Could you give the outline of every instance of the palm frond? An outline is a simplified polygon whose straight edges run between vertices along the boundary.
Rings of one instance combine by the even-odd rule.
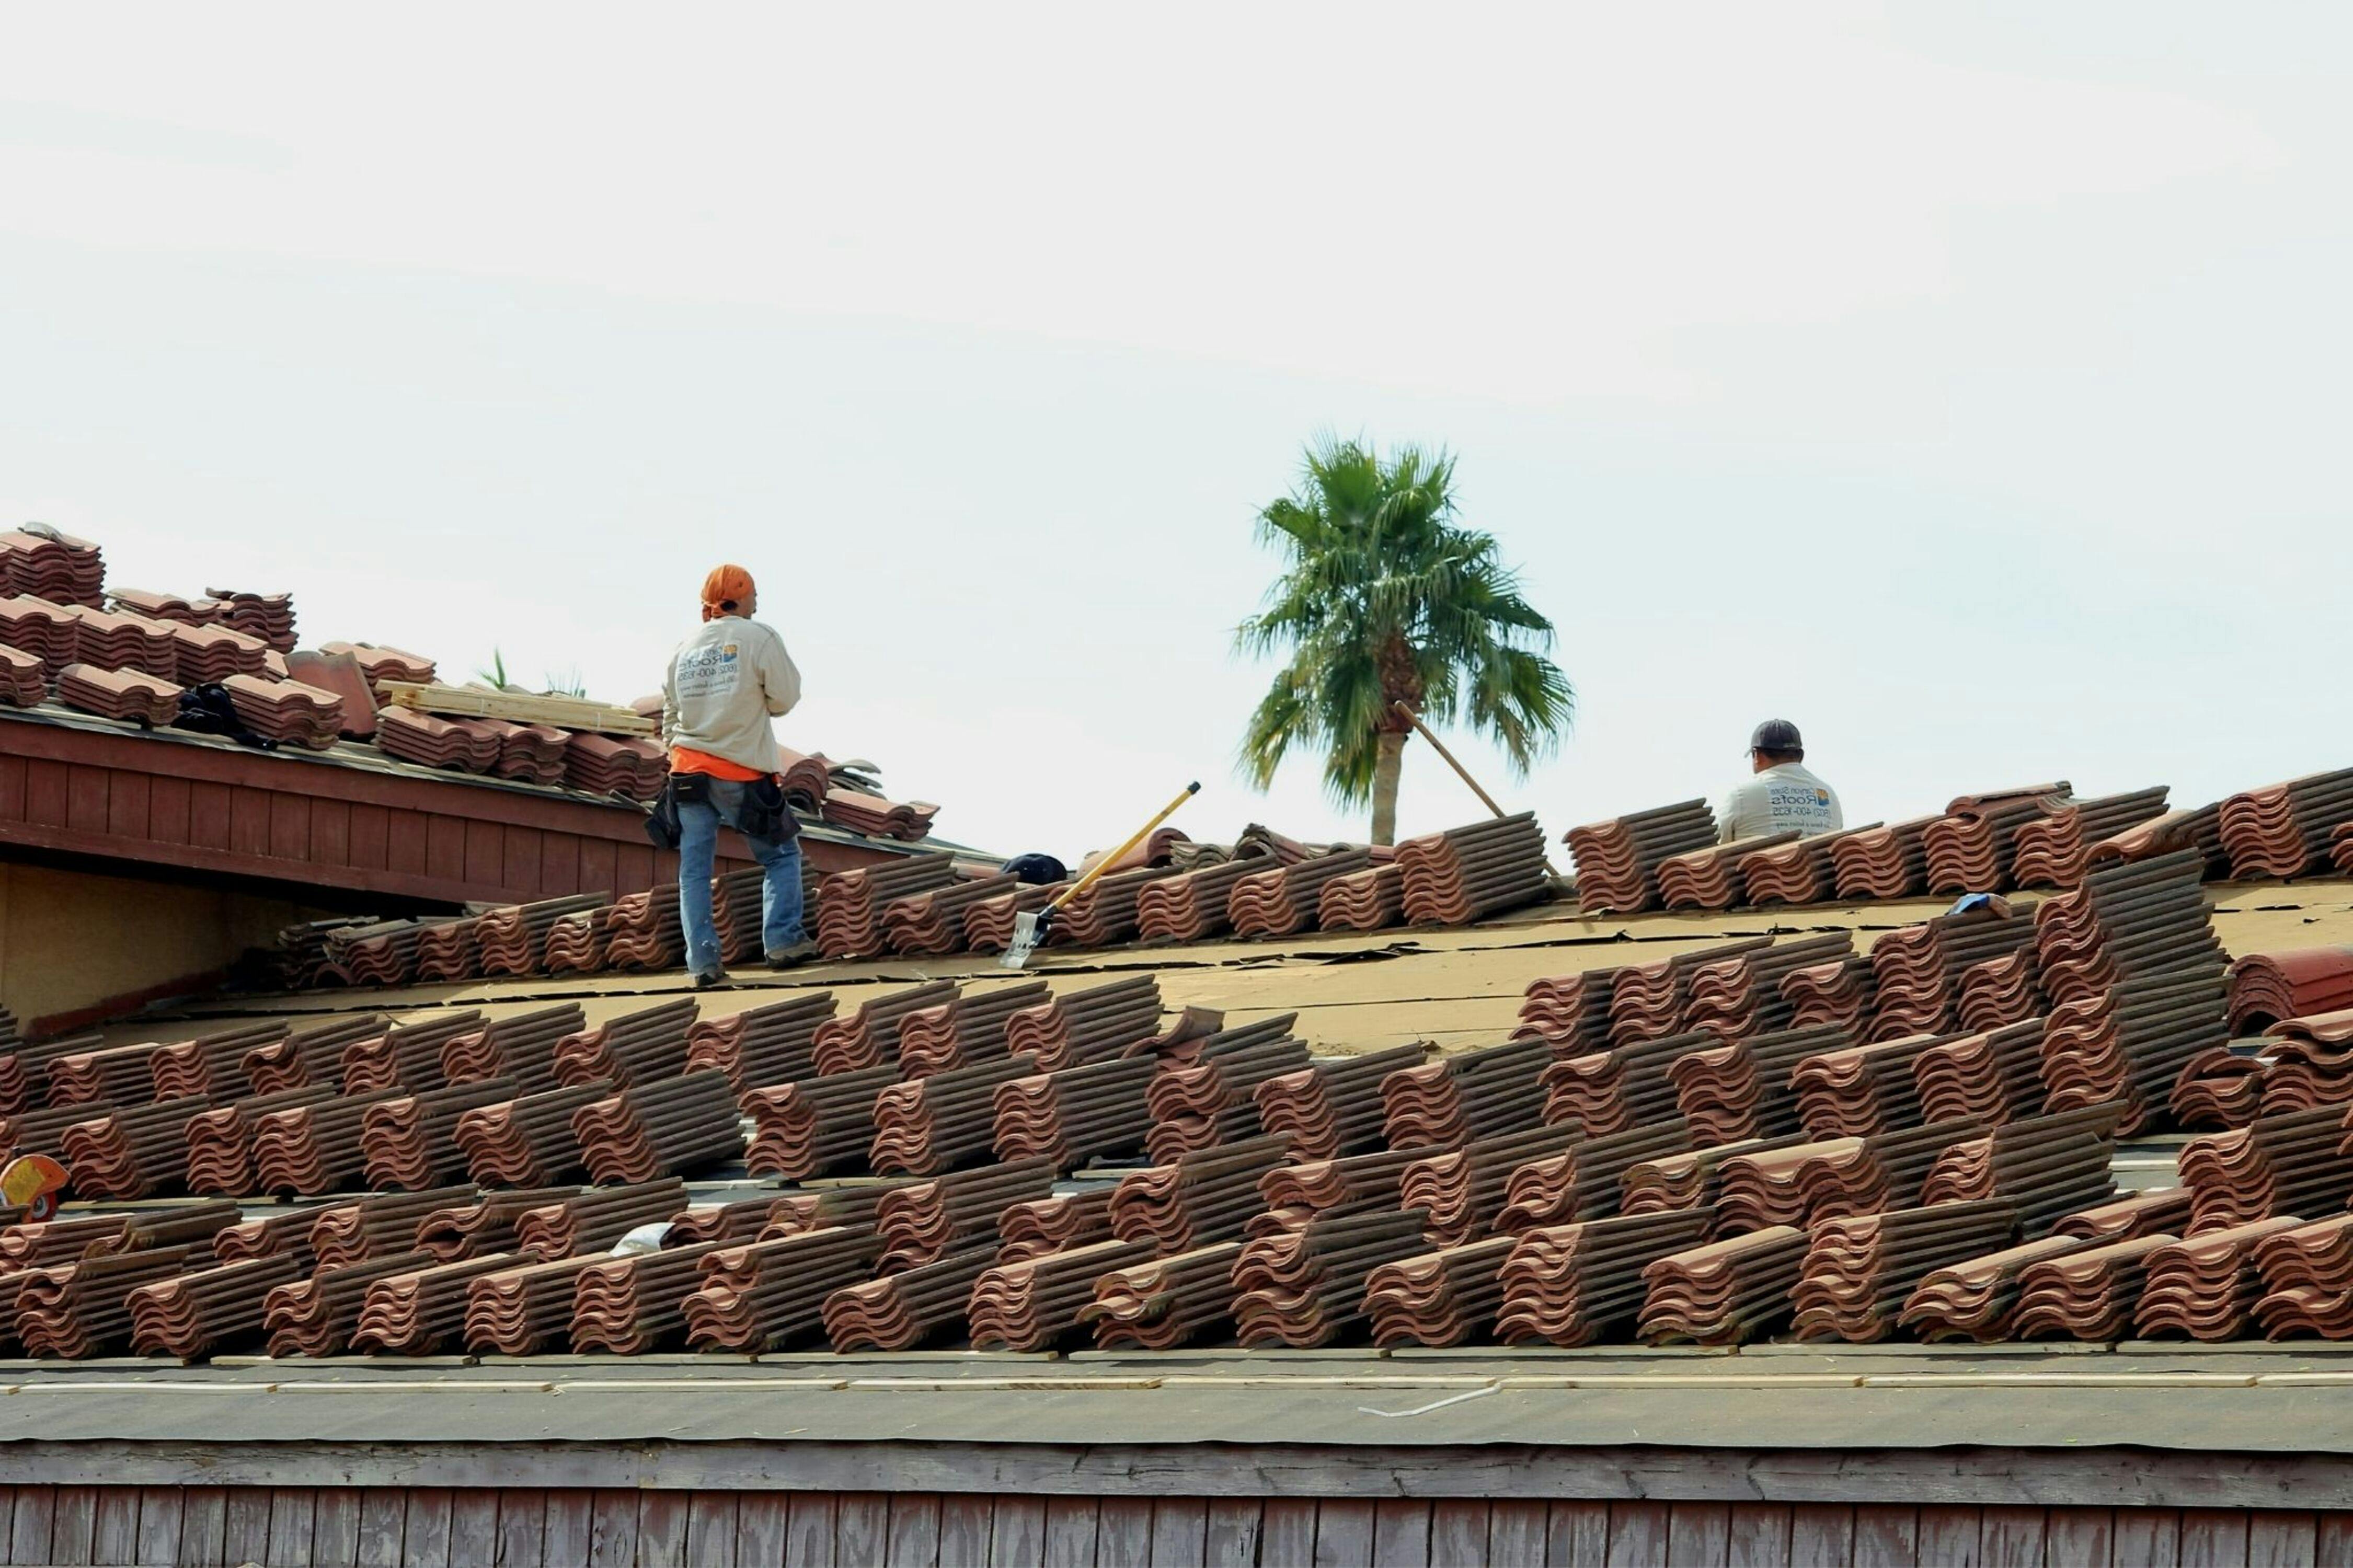
[[[1285,662],[1250,721],[1240,752],[1240,769],[1260,788],[1268,786],[1293,743],[1323,752],[1324,791],[1338,805],[1361,805],[1371,796],[1380,731],[1400,696],[1418,697],[1423,714],[1440,723],[1464,720],[1496,741],[1518,773],[1555,749],[1574,718],[1574,688],[1549,658],[1555,637],[1552,623],[1527,603],[1493,536],[1455,525],[1455,458],[1448,452],[1404,446],[1385,460],[1366,443],[1325,436],[1307,447],[1298,485],[1257,513],[1257,533],[1284,562],[1256,613],[1235,628],[1235,647],[1254,658],[1282,657]],[[1384,666],[1384,652],[1400,643],[1411,653],[1409,673],[1419,690],[1397,691],[1398,666]]]

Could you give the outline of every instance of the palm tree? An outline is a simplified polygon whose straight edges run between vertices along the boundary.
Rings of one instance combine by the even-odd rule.
[[[1574,689],[1550,658],[1553,625],[1525,603],[1491,534],[1454,526],[1453,458],[1407,447],[1387,462],[1361,443],[1325,438],[1309,447],[1299,488],[1259,513],[1258,534],[1285,556],[1285,570],[1269,590],[1263,609],[1237,628],[1237,647],[1257,658],[1282,652],[1289,658],[1253,714],[1240,752],[1242,769],[1257,788],[1267,788],[1294,741],[1324,751],[1326,794],[1341,806],[1373,805],[1372,841],[1393,844],[1401,760],[1411,725],[1395,710],[1398,702],[1440,723],[1463,718],[1500,743],[1518,776],[1555,748],[1574,716]]]

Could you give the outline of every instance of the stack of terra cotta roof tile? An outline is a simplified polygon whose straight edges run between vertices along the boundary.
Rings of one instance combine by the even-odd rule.
[[[1400,1173],[1398,1182],[1399,1205],[1419,1209],[1425,1214],[1424,1235],[1434,1245],[1451,1247],[1482,1237],[1493,1230],[1507,1201],[1507,1183],[1536,1162],[1582,1142],[1582,1132],[1574,1125],[1555,1125],[1514,1131],[1472,1140],[1459,1149],[1428,1152]]]
[[[1388,1074],[1380,1086],[1385,1110],[1384,1137],[1392,1149],[1452,1146],[1477,1137],[1540,1126],[1547,1092],[1542,1079],[1554,1053],[1543,1040],[1524,1040],[1460,1053]]]
[[[26,523],[0,534],[0,592],[16,595],[28,595],[63,605],[98,605],[103,601],[105,568],[100,546],[40,523]]]
[[[1403,1173],[1429,1156],[1430,1150],[1387,1151],[1270,1167],[1258,1175],[1258,1191],[1264,1206],[1246,1220],[1245,1231],[1252,1236],[1295,1228],[1316,1215],[1337,1211],[1351,1212],[1399,1206]]]
[[[1704,1144],[1793,1133],[1799,1130],[1797,1091],[1791,1076],[1799,1062],[1852,1046],[1852,1035],[1835,1026],[1817,1026],[1774,1032],[1676,1056],[1668,1066],[1668,1075],[1675,1086],[1677,1112],[1688,1121],[1693,1137]]]
[[[1957,1024],[1964,975],[1980,965],[2010,956],[2034,942],[2034,924],[2031,916],[1997,899],[1964,911],[1947,914],[1883,935],[1872,947],[1873,1017],[1869,1034],[1878,1039],[1950,1029]]]
[[[997,1251],[988,1245],[976,1245],[927,1263],[877,1279],[850,1283],[835,1289],[822,1302],[821,1314],[827,1338],[837,1353],[849,1354],[861,1350],[904,1351],[955,1334],[963,1328],[971,1292],[980,1275],[999,1261]]]
[[[1566,1347],[1582,1346],[1631,1330],[1648,1294],[1642,1271],[1657,1259],[1706,1242],[1713,1221],[1712,1209],[1615,1216],[1529,1230],[1517,1237],[1496,1274],[1502,1291],[1495,1326],[1497,1334],[1510,1343],[1543,1342]]]
[[[2265,1114],[2353,1101],[2353,1010],[2339,1011],[2283,1020],[2271,1026],[2257,1044],[2266,1066],[2261,1083],[2261,1110]]]
[[[609,1099],[586,1104],[573,1112],[574,1130],[592,1180],[605,1185],[643,1183],[662,1175],[688,1173],[737,1158],[744,1152],[744,1142],[733,1091],[722,1072],[707,1071],[633,1085]]]
[[[1784,991],[1784,982],[1791,973],[1841,962],[1852,955],[1852,935],[1841,931],[1783,942],[1694,964],[1683,972],[1684,1001],[1679,1023],[1683,1030],[1707,1029],[1726,1041],[1783,1030],[1793,1023],[1796,1006]]]
[[[1092,1302],[1095,1281],[1103,1275],[1148,1262],[1155,1253],[1148,1243],[1113,1239],[1026,1260],[996,1265],[978,1275],[966,1307],[970,1338],[975,1348],[1035,1352],[1047,1350],[1085,1330],[1082,1315]]]
[[[1436,1347],[1458,1345],[1491,1331],[1503,1300],[1500,1268],[1515,1244],[1514,1237],[1493,1237],[1378,1265],[1366,1276],[1364,1302],[1374,1342],[1384,1347],[1409,1344]]]
[[[2263,1289],[2253,1309],[2254,1318],[2269,1339],[2312,1336],[2334,1340],[2353,1339],[2353,1215],[2336,1214],[2263,1237],[2254,1245],[2254,1258]]]
[[[952,856],[943,853],[919,856],[881,866],[863,867],[828,876],[821,883],[816,937],[824,953],[830,958],[873,957],[888,951],[889,942],[881,921],[881,910],[896,900],[930,889],[944,888],[955,880]]]
[[[1726,1229],[1761,1229],[1778,1225],[1806,1225],[1823,1218],[1916,1205],[1922,1185],[1938,1156],[1950,1145],[1982,1134],[1986,1129],[1973,1120],[1959,1119],[1864,1137],[1843,1137],[1777,1147],[1725,1159],[1717,1168],[1719,1220]]]
[[[202,1112],[186,1123],[185,1184],[191,1193],[232,1195],[256,1191],[250,1152],[256,1118],[264,1113],[332,1099],[336,1090],[322,1083],[268,1091]]]
[[[2217,802],[2200,808],[2173,810],[2125,829],[2088,847],[2087,865],[2138,861],[2185,849],[2198,851],[2206,880],[2223,879],[2231,875],[2231,861],[2220,835],[2221,804]]]
[[[679,998],[612,1017],[602,1023],[561,1036],[552,1047],[553,1073],[558,1082],[569,1084],[602,1079],[625,1086],[672,1079],[688,1070],[688,1041],[697,1020],[697,1005],[691,998]]]
[[[993,1143],[999,1159],[1013,1160],[1043,1154],[1068,1170],[1096,1157],[1143,1152],[1154,1118],[1146,1095],[1156,1067],[1149,1058],[1110,1059],[1009,1081],[995,1089]]]
[[[2223,974],[2229,962],[2212,931],[2208,902],[2200,888],[2200,866],[2195,851],[2184,851],[2139,863],[2102,866],[2087,873],[2080,888],[2045,900],[2035,912],[2039,985],[2055,1002],[2076,1001],[2121,980],[2158,973]]]
[[[79,661],[79,622],[69,607],[34,598],[0,597],[0,643],[39,659],[45,677],[51,679],[66,666]]]
[[[1660,863],[1674,856],[1705,848],[1715,844],[1719,829],[1704,799],[1694,799],[1568,830],[1564,841],[1570,847],[1580,910],[1587,913],[1637,913],[1659,906],[1662,895],[1657,875]]]
[[[2190,1138],[2177,1158],[2181,1180],[2191,1194],[2191,1234],[2221,1229],[2279,1214],[2328,1214],[2344,1208],[2353,1194],[2353,1152],[2348,1152],[2344,1107],[2328,1106],[2259,1118],[2244,1128]]]
[[[1523,995],[1513,1037],[1544,1039],[1560,1055],[1571,1056],[1605,1048],[1610,1044],[1610,1011],[1614,991],[1625,966],[1606,966],[1557,976],[1541,977],[1529,983]]]
[[[699,1018],[687,1031],[685,1065],[688,1070],[712,1068],[723,1071],[739,1091],[773,1084],[787,1083],[815,1076],[814,1038],[818,1028],[834,1016],[835,1001],[831,992],[797,994],[781,1001],[756,1005],[723,1018]]]
[[[105,669],[133,670],[174,681],[178,680],[179,649],[171,626],[133,615],[114,614],[79,605],[66,608],[74,625],[74,653],[79,662]]]
[[[460,1115],[454,1136],[468,1158],[470,1173],[477,1183],[486,1185],[538,1186],[575,1180],[587,1173],[586,1159],[572,1118],[582,1108],[609,1095],[610,1084],[594,1083],[523,1094],[506,1101],[470,1110]]]
[[[513,1220],[518,1251],[548,1258],[578,1252],[603,1252],[638,1226],[674,1217],[687,1207],[687,1195],[682,1180],[673,1177],[625,1186],[593,1189],[523,1212]]]
[[[359,1141],[370,1184],[385,1189],[409,1190],[453,1182],[466,1175],[467,1160],[455,1137],[458,1121],[470,1110],[511,1100],[519,1091],[512,1078],[497,1077],[380,1100],[363,1109]]]
[[[1836,1048],[1800,1060],[1789,1070],[1800,1124],[1817,1138],[1871,1135],[1920,1124],[1923,1119],[1915,1068],[1918,1057],[1948,1038],[1933,1035],[1915,1035]]]
[[[1688,1129],[1679,1118],[1671,1118],[1653,1124],[1574,1142],[1556,1153],[1541,1153],[1506,1173],[1504,1205],[1495,1221],[1497,1228],[1515,1233],[1530,1227],[1603,1217],[1619,1210],[1626,1174],[1636,1166],[1691,1149]]]
[[[1110,1202],[1113,1228],[1121,1240],[1150,1243],[1156,1254],[1164,1256],[1243,1236],[1250,1220],[1267,1205],[1260,1185],[1262,1176],[1285,1163],[1284,1142],[1278,1137],[1263,1136],[1231,1144],[1187,1153],[1170,1164],[1149,1167],[1121,1177]]]
[[[355,659],[381,700],[383,685],[389,680],[428,685],[437,679],[437,666],[432,659],[387,646],[361,642],[332,641],[322,644],[321,651],[330,655],[345,654]]]
[[[1397,859],[1402,869],[1402,910],[1409,923],[1459,925],[1535,902],[1548,895],[1552,880],[1545,858],[1543,832],[1531,814],[1524,813],[1405,840],[1397,847]]]
[[[836,1292],[866,1283],[872,1272],[881,1240],[871,1232],[836,1226],[727,1247],[708,1255],[700,1264],[700,1284],[681,1300],[689,1344],[695,1349],[757,1352],[776,1349],[827,1329],[826,1307]]]
[[[180,688],[170,679],[130,670],[108,669],[84,663],[70,663],[58,671],[57,698],[64,704],[105,717],[151,727],[171,724],[178,716]]]
[[[1763,951],[1773,943],[1770,937],[1757,937],[1687,951],[1651,963],[1629,966],[1618,973],[1609,996],[1609,1040],[1614,1047],[1682,1032],[1690,996],[1691,979],[1701,968]]]
[[[2042,1106],[2044,1095],[2041,1071],[2047,1020],[2038,1017],[1993,1029],[1943,1038],[1911,1058],[1922,1118],[1930,1121],[1971,1115],[1993,1127],[2031,1114]]]
[[[2017,833],[2025,824],[2048,816],[2069,803],[2072,789],[2063,780],[1959,798],[1948,803],[1946,816],[1928,823],[1922,830],[1926,889],[1932,892],[1994,892],[2012,886],[2012,858]]]
[[[917,1078],[1010,1055],[1010,1028],[1013,1019],[1051,1001],[1044,981],[968,991],[954,990],[944,998],[907,1011],[899,1017],[894,1046],[903,1077]]]
[[[1806,1229],[1777,1224],[1662,1256],[1642,1268],[1646,1291],[1637,1328],[1641,1339],[1654,1344],[1689,1342],[1707,1345],[1734,1345],[1760,1338],[1787,1322],[1794,1310],[1790,1293],[1801,1276],[1809,1238]]]
[[[2059,1217],[2107,1201],[2116,1192],[2110,1170],[2116,1150],[2114,1107],[2093,1107],[2004,1123],[1983,1137],[1954,1143],[1944,1150],[1920,1186],[1921,1203],[1930,1205],[2000,1198],[2011,1204],[2019,1227],[2028,1237],[2043,1234]]]
[[[1908,1299],[1930,1271],[2002,1248],[2014,1239],[2017,1223],[2011,1204],[1997,1199],[1958,1202],[1823,1220],[1812,1227],[1797,1284],[1792,1288],[1793,1328],[1799,1339],[1873,1342],[1889,1337]]]
[[[495,1076],[509,1076],[529,1092],[554,1087],[560,1082],[555,1068],[557,1047],[568,1037],[585,1028],[585,1013],[579,1003],[567,1003],[492,1019],[474,1029],[449,1037],[442,1047],[441,1063],[446,1081],[459,1082]]]
[[[1697,1030],[1557,1059],[1545,1068],[1542,1078],[1547,1095],[1542,1116],[1549,1123],[1575,1122],[1591,1135],[1614,1132],[1674,1114],[1676,1089],[1670,1072],[1675,1060],[1690,1052],[1715,1047],[1723,1042],[1714,1031]]]
[[[962,951],[966,947],[965,917],[971,907],[992,898],[1016,891],[1016,879],[1006,874],[953,880],[899,898],[883,906],[881,916],[883,936],[892,951],[905,955],[938,955]]]
[[[1187,1152],[1254,1137],[1261,1131],[1258,1104],[1253,1092],[1260,1081],[1304,1069],[1310,1064],[1306,1046],[1288,1033],[1297,1015],[1285,1014],[1215,1034],[1193,1046],[1188,1062],[1165,1063],[1147,1086],[1146,1094],[1152,1122],[1146,1144],[1154,1162],[1166,1164]]]
[[[1043,1068],[1053,1070],[1117,1054],[1149,1038],[1157,1026],[1162,1002],[1155,976],[1134,975],[1061,993],[1045,1002],[1020,1009],[1005,1021],[1008,1048],[1034,1055]]]
[[[819,1076],[787,1084],[754,1089],[741,1095],[740,1107],[754,1121],[754,1135],[744,1156],[750,1173],[805,1180],[863,1163],[877,1131],[877,1100],[882,1090],[899,1082],[895,1065],[883,1064],[856,1071]]]
[[[1252,1089],[1261,1124],[1267,1132],[1288,1136],[1293,1157],[1302,1161],[1322,1160],[1380,1148],[1386,1112],[1380,1087],[1389,1073],[1423,1064],[1430,1048],[1423,1042],[1367,1054],[1315,1060],[1304,1068],[1264,1079]]]
[[[2239,954],[2227,970],[2230,987],[2227,1011],[2231,1030],[2235,1036],[2263,1029],[2283,1020],[2353,1009],[2353,947],[2319,947]]]
[[[2174,1090],[2195,1062],[2228,1041],[2221,974],[2161,973],[2127,980],[2084,999],[2060,1004],[2052,1008],[2042,1037],[2042,1074],[2048,1109],[2056,1110],[2117,1100],[2127,1108],[2121,1130],[2130,1135],[2158,1123],[2169,1113]]]
[[[2333,837],[2337,828],[2353,820],[2353,769],[2341,769],[2234,795],[2220,804],[2217,831],[2234,879],[2295,878],[2329,866]]]
[[[658,888],[623,896],[615,900],[606,928],[605,968],[622,970],[655,970],[677,967],[683,962],[685,948],[680,901],[674,888]]]
[[[210,1352],[216,1346],[259,1335],[264,1330],[266,1299],[273,1289],[305,1278],[301,1261],[290,1253],[223,1263],[133,1288],[125,1299],[132,1316],[132,1347],[135,1354],[194,1359]]]
[[[828,1075],[866,1068],[898,1058],[900,1035],[911,1016],[955,999],[959,991],[955,982],[943,979],[882,994],[821,1022],[811,1037],[811,1055],[818,1072]]]
[[[866,836],[915,842],[929,835],[939,806],[924,802],[897,803],[857,790],[829,786],[825,795],[819,814],[826,821]]]
[[[343,725],[343,700],[333,693],[291,681],[271,681],[256,676],[238,674],[223,681],[237,717],[248,729],[269,741],[319,750],[332,748],[339,741]]]
[[[1169,1350],[1224,1331],[1230,1321],[1233,1292],[1230,1276],[1243,1244],[1230,1241],[1201,1247],[1131,1266],[1108,1269],[1096,1279],[1094,1300],[1081,1310],[1082,1321],[1092,1323],[1098,1349]]]
[[[646,737],[615,737],[586,732],[569,733],[564,747],[562,781],[568,788],[598,795],[617,794],[638,801],[650,800],[660,792],[669,772],[668,757],[658,741]]]
[[[45,662],[39,655],[0,643],[0,702],[20,707],[35,707],[43,702],[48,694]]]
[[[874,1097],[873,1109],[875,1133],[867,1156],[876,1173],[931,1175],[993,1152],[994,1094],[998,1085],[1033,1074],[1036,1066],[1030,1058],[1008,1056],[945,1071],[921,1079],[887,1085]]]
[[[1741,868],[1750,857],[1799,844],[1800,836],[1794,830],[1702,847],[1661,860],[1655,873],[1662,907],[1670,910],[1691,909],[1727,910],[1741,902],[1746,893]]]
[[[2015,832],[2010,885],[2020,888],[2073,888],[2088,868],[2093,847],[2135,826],[2164,816],[2168,790],[2162,785],[2110,796],[2068,802],[2047,816],[2023,822]]]
[[[1321,886],[1314,922],[1323,931],[1374,931],[1398,924],[1404,919],[1404,867],[1392,858],[1334,876]]]
[[[2010,1328],[2018,1338],[2052,1337],[2092,1341],[2121,1339],[2131,1329],[2141,1297],[2147,1258],[2179,1241],[2175,1237],[2159,1234],[2071,1251],[2027,1265],[2020,1273],[2018,1306]]]
[[[1234,884],[1228,897],[1228,921],[1237,937],[1256,938],[1289,935],[1316,928],[1324,891],[1336,879],[1372,868],[1373,851],[1363,848],[1338,848],[1287,866],[1275,866],[1250,873]]]
[[[1135,901],[1136,934],[1146,942],[1196,942],[1229,930],[1231,891],[1243,879],[1273,863],[1259,858],[1222,860],[1198,868],[1150,880],[1137,889]]]
[[[503,732],[491,721],[442,717],[401,707],[385,707],[378,714],[375,744],[387,754],[416,765],[488,774],[496,770],[504,747]]]
[[[1108,1204],[1114,1187],[1105,1185],[1008,1204],[997,1215],[997,1256],[1001,1261],[1015,1261],[1113,1237]]]
[[[2209,1342],[2242,1338],[2255,1324],[2255,1309],[2265,1289],[2257,1259],[2259,1247],[2271,1237],[2305,1228],[2305,1221],[2291,1215],[2194,1235],[2150,1252],[2143,1258],[2144,1284],[2136,1312],[2135,1331],[2141,1339],[2155,1339],[2173,1332]]]
[[[1750,840],[1746,852],[1737,858],[1737,870],[1746,902],[1752,905],[1780,904],[1804,906],[1831,900],[1837,894],[1835,852],[1839,843],[1856,834],[1875,830],[1883,825],[1873,823],[1853,828],[1803,837],[1767,847],[1764,840]]]
[[[291,652],[296,643],[295,618],[290,594],[261,594],[208,586],[206,599],[194,605],[206,624],[224,625],[260,640],[280,654]]]
[[[1236,1335],[1244,1346],[1308,1348],[1333,1342],[1366,1319],[1366,1288],[1368,1278],[1382,1265],[1402,1261],[1426,1250],[1421,1210],[1321,1216],[1294,1232],[1253,1237],[1244,1245],[1232,1268]]]
[[[1035,1158],[976,1167],[898,1185],[881,1194],[875,1205],[872,1225],[885,1244],[880,1265],[884,1272],[931,1263],[967,1247],[984,1244],[997,1231],[999,1215],[1010,1205],[1031,1203],[1050,1196],[1056,1173],[1052,1160]]]
[[[1926,892],[1927,873],[1924,835],[1928,826],[1939,818],[1925,817],[1872,828],[1860,829],[1841,837],[1831,850],[1835,872],[1835,891],[1840,899],[1896,899]]]
[[[2055,1235],[1930,1269],[1905,1302],[1897,1321],[1924,1342],[1963,1341],[1994,1342],[2009,1339],[2020,1298],[2021,1275],[2032,1264],[2090,1249],[2100,1244],[2094,1239],[2077,1236]]]
[[[1746,1138],[1721,1143],[1707,1142],[1685,1125],[1685,1140],[1695,1146],[1670,1151],[1627,1165],[1620,1178],[1621,1213],[1630,1215],[1714,1209],[1721,1192],[1721,1173],[1725,1162],[1734,1157],[1806,1143],[1810,1136],[1800,1132],[1768,1138]]]

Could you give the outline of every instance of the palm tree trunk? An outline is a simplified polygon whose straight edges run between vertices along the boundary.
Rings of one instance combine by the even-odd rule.
[[[1375,845],[1388,846],[1395,844],[1397,804],[1399,785],[1402,752],[1407,735],[1386,728],[1377,736],[1377,752],[1372,787],[1373,809],[1371,840]]]

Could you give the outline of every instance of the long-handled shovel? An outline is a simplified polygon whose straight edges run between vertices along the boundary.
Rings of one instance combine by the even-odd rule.
[[[1019,913],[1016,918],[1011,942],[1000,960],[1001,966],[1014,970],[1023,969],[1035,950],[1046,941],[1057,911],[1091,886],[1128,852],[1143,842],[1201,787],[1198,782],[1192,783],[1127,840],[1097,861],[1096,865],[1040,910]]]

